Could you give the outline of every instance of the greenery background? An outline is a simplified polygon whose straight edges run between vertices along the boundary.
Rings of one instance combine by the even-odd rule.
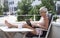
[[[3,9],[1,5],[0,6],[0,15],[3,15]]]
[[[17,11],[17,14],[20,15],[39,15],[39,11],[40,7],[45,6],[48,10],[50,14],[51,12],[54,16],[56,13],[56,8],[55,10],[56,7],[54,2],[52,1],[54,0],[41,0],[42,3],[33,7],[32,5],[31,7],[31,5],[34,0],[33,1],[29,0],[21,0],[23,1],[18,3],[18,9],[21,11]],[[20,21],[26,19],[26,16],[22,17],[24,16],[19,16],[17,17],[18,21]],[[39,17],[36,17],[36,20],[39,20],[40,15]],[[30,18],[33,18],[33,16],[30,16]],[[25,17],[25,18],[24,19],[24,17]],[[27,18],[28,18],[28,17],[27,16]]]
[[[42,3],[33,7],[32,5],[31,5],[33,1],[36,1],[34,0],[30,1],[32,0],[23,0],[20,2],[18,2],[18,5],[17,8],[18,6],[17,13],[18,16],[17,17],[18,21],[20,21],[32,18],[33,20],[33,16],[21,16],[22,15],[38,15],[38,17],[36,16],[36,20],[39,20],[40,15],[39,17],[39,11],[40,7],[45,6],[47,8],[48,8],[49,13],[52,13],[54,16],[56,13],[56,6],[55,5],[56,1],[54,4],[54,0],[41,0]],[[8,10],[8,6],[7,3],[4,3],[4,8],[2,8],[1,4],[0,7],[0,15],[3,15],[3,11],[4,12],[10,11]],[[19,15],[20,15],[20,16],[19,16]]]

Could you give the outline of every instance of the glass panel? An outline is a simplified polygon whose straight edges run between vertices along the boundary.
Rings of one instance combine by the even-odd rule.
[[[36,16],[32,15],[18,15],[17,18],[18,21],[26,21],[27,20],[38,21],[40,20],[40,15],[34,15]]]

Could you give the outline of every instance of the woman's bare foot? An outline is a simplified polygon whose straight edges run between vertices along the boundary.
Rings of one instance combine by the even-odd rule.
[[[9,24],[7,20],[5,20],[6,27],[7,25],[9,29],[10,28],[12,27],[10,24],[10,22]]]

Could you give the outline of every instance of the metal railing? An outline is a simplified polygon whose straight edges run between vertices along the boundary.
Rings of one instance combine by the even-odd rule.
[[[27,19],[34,18],[31,20],[36,21],[36,18],[41,15],[11,15],[14,16],[19,17],[17,16],[24,17],[26,21],[26,19]],[[0,15],[0,17],[8,16],[10,15]]]

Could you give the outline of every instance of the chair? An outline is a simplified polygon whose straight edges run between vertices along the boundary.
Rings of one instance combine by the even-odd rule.
[[[39,29],[43,31],[43,34],[42,35],[38,34],[40,35],[33,35],[31,32],[27,33],[26,37],[31,38],[35,37],[40,38],[47,38],[51,27],[52,16],[54,16],[52,14],[48,14],[49,21],[49,25],[48,30]],[[37,28],[36,26],[35,28]]]

